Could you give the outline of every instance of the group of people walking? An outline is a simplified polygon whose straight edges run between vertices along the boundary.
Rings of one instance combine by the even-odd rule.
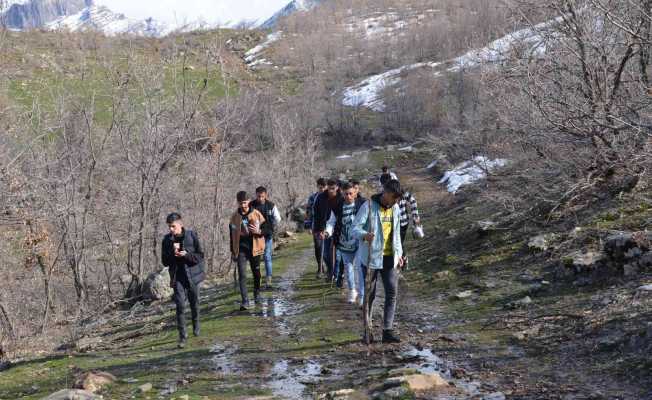
[[[399,270],[407,265],[408,261],[403,245],[411,219],[418,231],[420,222],[417,202],[409,192],[403,190],[395,174],[385,166],[379,180],[381,191],[367,199],[360,193],[360,182],[354,179],[344,182],[334,179],[317,179],[317,191],[308,198],[306,226],[313,235],[318,279],[324,278],[341,289],[346,281],[349,303],[363,306],[366,287],[367,269],[371,274],[365,313],[371,311],[375,297],[377,279],[381,278],[385,293],[382,342],[399,342],[399,337],[393,328],[397,297]],[[273,268],[272,257],[274,232],[281,220],[280,212],[274,203],[269,200],[267,188],[257,187],[254,199],[243,190],[236,194],[237,209],[231,217],[228,225],[232,260],[237,266],[239,288],[241,297],[240,310],[245,311],[252,307],[247,288],[247,265],[253,274],[253,300],[257,305],[261,300],[261,259],[264,263],[267,289],[271,288]],[[173,289],[180,349],[186,346],[187,338],[185,314],[186,301],[190,307],[194,336],[200,336],[199,313],[199,284],[205,279],[203,250],[197,234],[184,226],[181,214],[171,213],[166,220],[169,230],[162,243],[162,263],[170,269],[170,285]]]

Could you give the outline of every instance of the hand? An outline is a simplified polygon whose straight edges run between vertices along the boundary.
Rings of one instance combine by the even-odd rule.
[[[405,265],[405,259],[403,256],[399,258],[398,265],[399,268],[403,268]]]
[[[414,219],[414,224],[417,226],[421,225],[420,220],[420,218],[418,217]]]
[[[184,249],[183,251],[177,251],[175,252],[175,256],[181,258],[179,257],[184,257],[188,254],[187,253]]]
[[[261,229],[256,227],[255,225],[251,224],[249,224],[248,227],[250,233],[256,235],[260,235],[261,233]]]
[[[174,289],[176,285],[176,281],[175,280],[171,280],[170,283],[170,287]]]
[[[368,233],[364,236],[364,240],[365,240],[370,243],[372,243],[375,237],[376,236],[372,233]]]
[[[323,232],[319,232],[317,235],[320,241],[321,240],[325,240],[326,238],[326,233],[322,231]]]

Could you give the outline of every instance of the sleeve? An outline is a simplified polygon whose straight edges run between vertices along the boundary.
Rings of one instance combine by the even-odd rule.
[[[228,225],[228,229],[230,246],[229,245],[230,253],[234,254],[233,253],[233,235],[235,228],[232,223],[231,220]]]
[[[409,199],[412,217],[414,223],[416,226],[416,222],[419,218],[419,214],[417,201],[415,197],[411,194]]]
[[[164,238],[161,245],[161,261],[163,265],[167,267],[171,267],[174,264],[172,258],[172,254],[171,254],[169,246],[167,246],[167,242],[166,238]]]
[[[275,224],[279,224],[280,223],[282,219],[279,211],[277,206],[274,206],[273,211],[274,222]]]
[[[335,213],[331,211],[330,217],[327,222],[326,226],[326,230],[325,230],[330,238],[333,234],[334,230],[337,220]]]
[[[368,199],[360,208],[354,220],[353,235],[357,239],[361,240],[367,235],[368,223],[368,217],[370,202]]]
[[[268,229],[271,235],[272,229],[271,224],[268,224],[266,218],[259,211],[255,210],[257,220],[259,221],[259,225],[261,229],[261,234],[256,236],[265,236],[267,231]]]
[[[204,253],[200,242],[196,232],[192,231],[191,235],[192,235],[194,251],[192,252],[187,252],[184,258],[189,265],[193,266],[201,263],[204,259]]]

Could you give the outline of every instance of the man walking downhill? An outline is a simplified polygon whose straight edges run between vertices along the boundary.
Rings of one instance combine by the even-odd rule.
[[[199,336],[200,332],[199,315],[199,284],[205,279],[204,254],[198,236],[194,231],[184,228],[181,215],[177,213],[172,213],[167,216],[166,221],[170,232],[162,240],[162,263],[169,268],[170,278],[170,285],[174,290],[174,300],[176,307],[176,318],[179,335],[178,348],[184,348],[187,340],[185,313],[185,303],[187,298],[190,306],[194,336]]]
[[[327,187],[325,178],[320,178],[316,180],[317,186],[317,191],[311,195],[308,199],[306,210],[307,218],[304,224],[305,228],[308,229],[313,230],[314,212],[314,206],[316,199],[321,193],[325,192]],[[317,237],[313,235],[313,239],[314,245],[315,255],[318,266],[318,271],[317,275],[320,276],[320,271],[319,267],[321,264],[321,241],[319,241]]]
[[[268,195],[266,187],[261,186],[256,189],[256,200],[252,203],[252,207],[259,211],[264,216],[265,220],[261,227],[262,232],[265,238],[265,245],[264,260],[266,275],[266,289],[271,289],[273,268],[272,264],[273,248],[273,238],[277,225],[280,223],[281,219],[280,213],[274,203],[268,200]]]
[[[335,256],[332,238],[327,238],[325,234],[326,226],[328,220],[332,212],[342,200],[337,181],[330,178],[327,182],[327,190],[317,196],[313,209],[313,233],[315,240],[316,247],[318,248],[318,269],[317,276],[318,278],[325,272],[323,266],[325,261],[327,268],[326,279],[331,282],[333,278]]]
[[[358,240],[353,234],[353,223],[356,215],[362,205],[366,200],[362,198],[356,198],[357,193],[350,183],[346,183],[340,188],[344,198],[332,212],[326,228],[326,236],[333,238],[336,248],[335,276],[339,277],[340,264],[346,276],[349,293],[348,298],[348,303],[355,303],[357,299],[357,294],[355,280],[354,260],[358,247]]]
[[[405,247],[405,243],[410,221],[410,213],[415,228],[420,225],[420,220],[417,201],[410,191],[405,190],[399,202],[400,214],[400,222],[401,226],[400,229],[401,243],[403,247],[403,255],[406,267],[408,263],[408,256]],[[409,207],[410,211],[408,214],[408,208]]]
[[[384,183],[382,182],[387,182],[390,180],[398,180],[397,176],[394,172],[390,170],[388,166],[386,166],[386,165],[382,167],[382,172],[380,176],[380,184],[382,189]]]
[[[265,238],[262,232],[261,227],[265,221],[265,217],[257,210],[250,206],[250,199],[245,191],[237,192],[237,197],[238,208],[232,216],[229,224],[232,260],[237,263],[240,293],[242,302],[240,309],[242,311],[248,310],[250,306],[247,290],[246,277],[246,264],[249,263],[252,272],[254,284],[254,302],[260,303],[260,284],[261,278],[260,265],[261,257],[265,251]]]
[[[400,210],[397,204],[402,194],[400,183],[396,180],[391,180],[385,184],[382,193],[375,195],[360,208],[354,223],[354,235],[361,240],[359,255],[363,263],[369,262],[368,268],[372,274],[371,279],[373,283],[370,288],[368,308],[362,312],[370,313],[375,299],[377,277],[381,277],[385,293],[384,315],[382,341],[386,343],[399,343],[400,339],[393,329],[397,298],[399,271],[403,266],[403,253],[400,236]],[[363,281],[367,270],[363,267]]]

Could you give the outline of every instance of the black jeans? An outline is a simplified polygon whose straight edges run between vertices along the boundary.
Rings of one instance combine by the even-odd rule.
[[[198,327],[199,321],[199,287],[193,283],[188,278],[185,270],[180,270],[177,274],[174,287],[174,296],[173,296],[176,307],[176,313],[177,327],[181,338],[187,338],[185,312],[185,304],[187,299],[190,305],[191,315],[194,327]]]
[[[239,281],[239,286],[243,304],[249,301],[247,290],[246,273],[246,264],[249,263],[252,272],[254,283],[254,298],[258,298],[260,290],[261,276],[260,266],[261,256],[254,257],[249,250],[240,249],[237,262]]]
[[[398,287],[398,269],[394,267],[394,256],[383,256],[383,270],[372,270],[372,284],[369,296],[369,310],[371,310],[375,298],[376,290],[376,285],[379,273],[382,280],[385,293],[383,329],[388,330],[392,329],[395,315],[397,301]]]
[[[334,272],[334,258],[333,251],[334,253],[333,239],[329,238],[322,241],[313,235],[313,239],[316,259],[318,267],[318,273],[326,273],[331,279]]]

